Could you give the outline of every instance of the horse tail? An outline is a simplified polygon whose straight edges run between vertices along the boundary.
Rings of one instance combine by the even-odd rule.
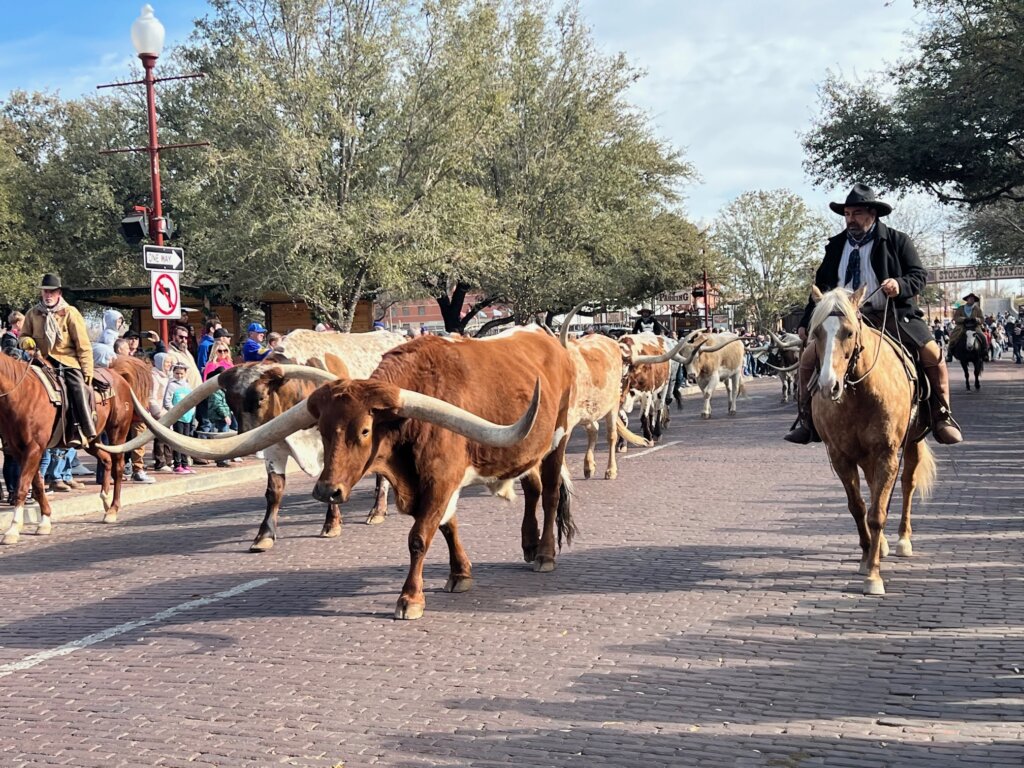
[[[930,495],[937,477],[937,466],[933,452],[925,439],[917,442],[918,461],[914,474],[914,483],[921,499],[926,500]]]
[[[144,404],[148,403],[152,393],[153,382],[151,372],[151,366],[148,362],[132,357],[118,356],[108,365],[109,369],[121,375],[126,381],[140,402]]]

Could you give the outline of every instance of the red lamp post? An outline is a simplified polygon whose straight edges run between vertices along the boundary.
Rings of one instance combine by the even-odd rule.
[[[150,160],[151,186],[151,204],[147,209],[149,235],[157,246],[163,246],[167,226],[162,211],[162,201],[159,158],[160,150],[187,147],[206,146],[209,142],[198,142],[160,146],[158,142],[155,84],[164,81],[202,77],[202,74],[191,74],[157,79],[153,72],[156,61],[162,51],[165,35],[164,27],[154,15],[152,6],[146,3],[131,28],[132,41],[144,68],[144,80],[125,83],[118,83],[96,86],[100,88],[145,84],[147,101],[149,142],[146,148],[137,147],[107,150],[100,154],[109,154],[125,152],[148,152]],[[168,324],[165,318],[160,323],[160,334],[165,346],[169,343]]]

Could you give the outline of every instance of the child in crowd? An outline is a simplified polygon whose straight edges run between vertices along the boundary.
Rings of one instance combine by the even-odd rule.
[[[191,389],[186,380],[188,370],[187,366],[181,363],[173,363],[171,368],[172,378],[168,383],[163,400],[163,406],[165,410],[169,410],[190,394]],[[188,457],[175,449],[172,453],[172,459],[174,466],[173,472],[177,474],[192,474],[196,472],[188,466]],[[194,407],[180,417],[174,425],[174,431],[183,435],[188,435],[191,430],[191,426],[195,413]]]
[[[152,376],[153,386],[149,404],[149,412],[157,419],[162,418],[166,411],[163,405],[164,396],[167,390],[167,386],[171,378],[171,368],[174,360],[166,353],[161,352],[154,355],[153,361]],[[169,445],[159,440],[154,440],[153,447],[154,471],[168,473],[173,472],[171,451]]]

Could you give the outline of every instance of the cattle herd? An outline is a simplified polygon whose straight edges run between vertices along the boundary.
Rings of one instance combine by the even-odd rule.
[[[289,458],[316,480],[313,495],[328,506],[321,536],[334,537],[341,533],[340,504],[348,499],[354,486],[369,472],[378,476],[376,501],[367,523],[383,521],[390,487],[398,510],[414,519],[409,537],[410,567],[395,610],[396,619],[418,619],[424,611],[423,562],[435,533],[440,529],[449,548],[451,571],[444,590],[458,593],[472,587],[472,566],[459,538],[456,509],[462,488],[484,484],[493,494],[513,500],[515,480],[520,483],[524,499],[522,554],[537,572],[554,570],[557,549],[573,538],[572,485],[564,458],[572,429],[581,425],[588,436],[582,474],[589,479],[597,470],[594,454],[600,423],[605,425],[608,460],[604,478],[617,477],[616,454],[627,445],[651,445],[666,426],[679,366],[683,366],[704,393],[702,417],[710,418],[712,393],[720,381],[727,388],[730,415],[735,412],[746,350],[737,335],[694,332],[675,342],[647,333],[625,335],[617,341],[599,334],[572,339],[541,326],[525,326],[488,338],[422,336],[411,340],[386,331],[358,334],[296,330],[286,336],[278,352],[263,362],[240,365],[203,384],[157,421],[137,399],[134,407],[149,429],[132,441],[105,447],[112,455],[125,454],[155,437],[192,456],[219,460],[264,451],[267,474],[266,513],[250,549],[263,552],[274,545]],[[217,389],[222,389],[238,419],[238,432],[206,441],[175,433],[170,425]],[[773,336],[769,354],[791,351],[791,340]],[[627,427],[628,414],[639,408],[642,437]],[[777,357],[770,364],[785,370],[786,357]],[[538,504],[544,513],[538,525]]]

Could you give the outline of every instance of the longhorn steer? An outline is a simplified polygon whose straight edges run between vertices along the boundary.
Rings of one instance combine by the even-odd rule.
[[[619,340],[620,360],[623,371],[620,407],[624,419],[639,403],[642,434],[648,441],[657,442],[671,417],[666,403],[665,392],[669,385],[670,366],[667,358],[659,362],[638,362],[638,357],[663,355],[668,347],[665,337],[647,333],[623,335]]]
[[[600,420],[605,422],[609,456],[605,479],[617,478],[617,455],[615,447],[617,437],[635,445],[646,446],[650,443],[629,431],[619,418],[622,381],[622,356],[617,342],[609,337],[597,334],[569,341],[566,333],[571,318],[581,307],[576,307],[564,318],[560,340],[567,349],[575,371],[575,395],[569,414],[570,430],[581,423],[587,434],[587,445],[584,461],[584,478],[590,478],[596,470],[594,452],[597,441]]]
[[[735,415],[737,395],[742,391],[742,374],[745,352],[744,348],[739,337],[734,334],[708,334],[701,331],[694,331],[687,335],[678,346],[678,352],[690,375],[694,377],[703,394],[702,418],[711,419],[711,397],[720,381],[724,381],[729,400],[728,415]]]
[[[207,397],[216,389],[223,389],[231,409],[238,417],[240,433],[246,433],[271,420],[307,397],[316,388],[310,382],[295,376],[294,366],[282,367],[272,364],[281,359],[325,369],[333,374],[322,371],[317,383],[340,376],[367,377],[380,361],[384,353],[405,341],[405,336],[381,331],[356,334],[333,332],[317,332],[300,329],[286,335],[271,362],[245,364],[228,370],[203,385],[161,419],[161,424],[171,424],[186,410]],[[317,476],[323,468],[323,445],[316,430],[307,428],[263,449],[267,475],[265,516],[250,549],[253,553],[272,549],[277,537],[277,519],[286,486],[287,463],[290,458],[308,475]],[[382,523],[386,513],[388,488],[385,481],[378,479],[375,503],[367,520],[369,524]],[[320,536],[328,539],[341,534],[341,509],[335,504],[329,504]],[[208,458],[220,458],[224,440],[197,441],[189,455]],[[113,452],[122,452],[152,439],[152,433],[148,432],[124,446],[115,446]]]
[[[776,371],[782,386],[781,404],[796,400],[796,389],[798,377],[796,370],[798,366],[802,343],[798,335],[785,333],[780,336],[770,332],[771,343],[767,349],[767,358],[764,363]]]
[[[295,431],[317,425],[324,443],[325,466],[314,489],[314,497],[330,503],[344,502],[365,472],[381,472],[395,485],[397,509],[415,518],[409,537],[410,569],[395,611],[396,618],[415,619],[423,614],[422,567],[434,533],[440,529],[449,547],[451,571],[444,590],[461,593],[472,586],[471,565],[459,539],[455,512],[461,488],[479,483],[507,496],[513,480],[521,480],[525,498],[522,538],[524,558],[538,571],[551,571],[555,565],[555,525],[557,520],[559,545],[564,535],[570,543],[575,532],[570,510],[568,485],[563,484],[564,458],[575,378],[569,355],[551,335],[540,329],[519,329],[486,339],[422,336],[387,353],[370,378],[335,381],[320,388],[309,399],[249,433],[232,438],[224,457],[270,444]],[[162,439],[187,451],[196,442],[169,431],[140,409],[140,414]],[[543,534],[537,530],[536,506],[542,500],[544,512]]]

